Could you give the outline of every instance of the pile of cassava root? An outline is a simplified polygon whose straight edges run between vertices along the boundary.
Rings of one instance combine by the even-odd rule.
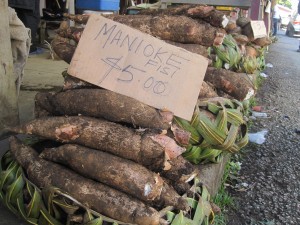
[[[210,62],[202,87],[199,97],[203,98],[220,96],[241,101],[247,100],[255,94],[256,88],[256,72],[264,68],[264,47],[272,43],[268,37],[254,39],[249,19],[244,17],[234,20],[225,16],[224,12],[218,11],[212,6],[188,4],[190,5],[181,5],[163,10],[155,10],[151,9],[142,11],[137,15],[106,15],[104,17],[131,27],[156,37],[168,43],[208,58]],[[57,35],[52,42],[52,47],[55,53],[62,59],[68,63],[70,63],[85,26],[89,18],[89,15],[76,15],[64,14],[65,18],[75,21],[79,26],[69,28],[67,20],[63,22],[57,32]],[[233,37],[230,40],[230,44],[237,48],[234,50],[223,44],[223,40],[229,35]]]
[[[52,185],[66,192],[79,201],[95,211],[122,222],[137,224],[161,224],[158,211],[167,206],[171,206],[175,209],[189,212],[189,205],[187,201],[182,195],[191,189],[190,181],[197,175],[197,169],[180,155],[186,150],[177,145],[171,135],[166,135],[166,130],[170,128],[174,115],[170,112],[157,110],[134,99],[99,88],[76,89],[75,80],[72,87],[69,76],[64,88],[69,90],[53,93],[37,93],[36,98],[36,119],[17,127],[10,128],[10,131],[17,133],[33,134],[43,139],[55,141],[57,147],[50,148],[46,146],[38,152],[29,146],[22,145],[16,138],[10,138],[10,149],[15,159],[25,170],[29,180],[42,189]],[[142,127],[148,129],[135,129],[135,127]]]
[[[206,50],[210,47],[220,48],[227,33],[234,33],[233,29],[240,33],[233,36],[237,42],[235,47],[243,49],[249,41],[248,36],[242,36],[238,28],[221,13],[210,6],[196,5],[184,5],[163,11],[146,10],[139,15],[130,16],[120,15],[109,15],[108,18],[148,33],[169,43],[209,58],[212,62],[206,73],[192,121],[186,121],[175,117],[171,111],[156,109],[133,99],[95,86],[64,73],[65,82],[61,91],[55,93],[51,92],[38,93],[35,98],[35,119],[17,127],[9,128],[9,131],[19,134],[32,134],[43,140],[52,141],[53,145],[41,146],[37,149],[23,144],[14,137],[10,137],[10,150],[14,158],[26,172],[28,179],[42,190],[50,186],[56,187],[67,193],[87,207],[110,218],[130,224],[150,225],[167,224],[159,211],[168,207],[189,217],[192,206],[185,196],[194,189],[190,182],[201,173],[191,162],[198,163],[208,158],[214,162],[221,152],[236,152],[248,143],[246,122],[243,118],[246,114],[244,105],[240,102],[252,96],[255,92],[255,75],[244,73],[236,63],[234,72],[223,68],[225,60],[219,68],[212,67],[216,64],[215,57]],[[85,27],[69,27],[63,22],[52,44],[53,50],[63,60],[69,64]],[[64,15],[68,18],[82,24],[87,23],[89,15]],[[211,217],[211,207],[210,206],[205,215]],[[187,152],[186,159],[181,155]]]

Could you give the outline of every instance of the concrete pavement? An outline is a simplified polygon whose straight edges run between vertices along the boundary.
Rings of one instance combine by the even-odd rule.
[[[44,54],[35,55],[31,55],[28,59],[27,63],[25,67],[25,73],[21,88],[19,97],[18,101],[19,109],[19,114],[20,122],[23,123],[30,120],[34,118],[34,97],[36,93],[40,91],[44,91],[59,90],[62,86],[63,82],[62,71],[67,70],[68,64],[61,60],[51,60],[50,54],[48,50],[44,50]],[[12,213],[0,202],[0,225],[23,225],[27,224],[21,219],[16,216]],[[7,139],[3,139],[5,140],[0,140],[0,157],[8,150],[8,143]]]

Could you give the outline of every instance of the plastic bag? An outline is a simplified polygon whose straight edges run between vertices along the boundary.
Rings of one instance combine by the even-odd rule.
[[[255,133],[248,133],[249,141],[257,144],[263,144],[265,141],[266,140],[265,135],[266,135],[268,131],[266,130],[262,130],[262,131]]]
[[[262,112],[258,112],[252,111],[252,116],[256,117],[257,118],[268,118],[268,117],[267,113]]]

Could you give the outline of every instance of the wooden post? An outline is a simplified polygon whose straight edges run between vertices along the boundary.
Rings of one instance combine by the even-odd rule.
[[[9,26],[8,4],[8,0],[0,0],[0,138],[4,133],[3,129],[7,126],[17,125],[19,122],[19,117],[17,99],[17,91],[15,83],[15,78],[13,68],[13,62],[11,46]]]

